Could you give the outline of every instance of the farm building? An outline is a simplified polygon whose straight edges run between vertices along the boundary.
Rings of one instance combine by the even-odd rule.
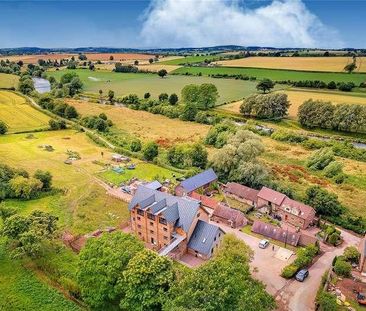
[[[145,184],[145,187],[150,188],[148,189],[158,190],[160,191],[163,186],[162,185],[160,182],[155,180],[156,181],[153,181],[147,184]]]
[[[234,183],[230,182],[223,186],[223,190],[225,194],[226,195],[241,202],[245,203],[251,206],[256,207],[257,203],[257,196],[259,192],[260,191],[242,185],[237,183]]]
[[[245,226],[248,222],[248,221],[242,212],[221,204],[220,203],[214,211],[211,217],[211,221],[214,221],[218,223],[223,223],[233,228],[239,228]]]
[[[266,187],[262,187],[262,189],[258,192],[257,197],[257,207],[260,208],[267,207],[271,210],[272,209],[277,209],[279,208],[286,197],[286,195]]]
[[[187,197],[182,198],[141,185],[137,190],[129,205],[131,230],[152,249],[158,251],[160,255],[169,255],[170,257],[178,259],[187,252],[204,259],[208,259],[211,255],[218,244],[224,232],[216,226],[212,225],[208,225],[209,215],[207,211],[202,207],[200,201],[194,200]]]
[[[297,246],[298,243],[300,238],[300,233],[288,231],[274,225],[267,223],[259,221],[255,221],[253,224],[251,231],[255,233],[260,234],[268,238],[283,242],[284,243],[289,244],[295,246]]]
[[[366,274],[366,234],[365,236],[361,241],[359,245],[359,250],[361,257],[360,255],[359,265],[359,269],[362,275],[365,276]]]
[[[218,180],[218,178],[216,174],[213,170],[214,169],[209,169],[205,171],[189,178],[183,181],[176,187],[175,191],[176,195],[180,196],[184,196],[189,195],[194,191],[199,192],[203,192],[206,190],[213,184]]]
[[[219,206],[219,201],[218,203],[215,199],[205,196],[206,195],[201,195],[195,192],[193,192],[188,196],[190,197],[201,202],[202,206],[208,208],[208,209],[213,211],[214,210]]]

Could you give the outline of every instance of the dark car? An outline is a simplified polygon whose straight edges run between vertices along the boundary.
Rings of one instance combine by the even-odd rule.
[[[301,270],[296,274],[295,279],[298,281],[303,282],[309,275],[309,271],[307,269],[303,269]]]

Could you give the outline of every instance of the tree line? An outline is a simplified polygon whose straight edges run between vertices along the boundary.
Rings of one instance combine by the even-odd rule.
[[[340,131],[360,133],[365,133],[366,129],[366,107],[358,104],[333,104],[330,102],[309,99],[300,106],[298,112],[298,119],[301,125],[308,128],[317,128],[330,129]]]

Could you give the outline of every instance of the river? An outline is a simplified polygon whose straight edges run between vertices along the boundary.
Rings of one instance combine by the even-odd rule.
[[[32,78],[33,82],[34,82],[34,86],[36,91],[42,94],[43,93],[50,92],[51,88],[50,82],[46,79],[40,78],[35,77],[37,78]]]

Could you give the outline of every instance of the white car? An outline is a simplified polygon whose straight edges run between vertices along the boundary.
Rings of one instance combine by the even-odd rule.
[[[265,239],[263,241],[262,239],[259,243],[259,248],[266,249],[264,248],[268,247],[269,243],[269,241]]]

